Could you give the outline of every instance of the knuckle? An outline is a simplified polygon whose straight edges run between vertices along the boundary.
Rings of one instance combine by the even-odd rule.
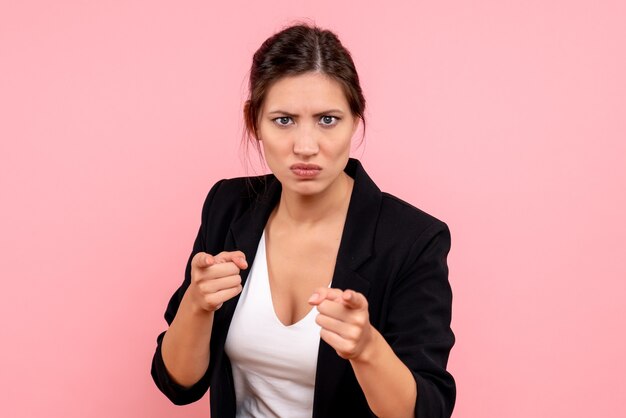
[[[214,256],[216,264],[217,263],[223,263],[224,261],[224,259],[228,253],[225,251],[223,251]]]
[[[356,328],[352,328],[347,332],[347,336],[350,341],[354,341],[358,340],[361,334],[360,329]]]
[[[202,284],[198,286],[201,293],[204,297],[205,297],[212,294],[213,292],[213,290],[210,282],[205,282],[207,283],[202,283]]]
[[[354,323],[360,328],[365,326],[367,321],[366,320],[364,316],[360,315],[359,315],[355,317]]]
[[[217,297],[215,293],[205,294],[204,300],[207,305],[214,307],[218,305],[222,302],[219,297]]]
[[[202,276],[198,271],[192,271],[191,276],[191,281],[192,283],[197,285],[198,284],[201,282],[203,277]]]
[[[193,256],[192,261],[196,261],[200,259],[200,257],[201,257],[206,253],[202,252],[198,252]]]

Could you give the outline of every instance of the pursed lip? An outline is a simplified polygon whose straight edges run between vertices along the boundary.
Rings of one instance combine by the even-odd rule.
[[[313,179],[317,177],[322,170],[320,166],[314,164],[306,163],[298,163],[290,166],[290,171],[296,176],[301,179]]]
[[[291,171],[292,170],[321,170],[321,167],[317,165],[313,164],[302,163],[298,163],[290,166]]]

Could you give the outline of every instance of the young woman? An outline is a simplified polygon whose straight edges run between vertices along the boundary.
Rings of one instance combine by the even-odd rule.
[[[455,338],[450,328],[452,298],[446,260],[450,245],[448,225],[401,200],[379,190],[358,161],[349,157],[352,138],[364,114],[365,103],[351,56],[332,31],[296,24],[268,38],[254,55],[250,76],[250,95],[243,110],[250,139],[260,148],[272,175],[221,180],[212,187],[202,209],[202,222],[187,265],[184,282],[171,298],[164,316],[170,328],[158,336],[151,374],[160,390],[175,404],[186,404],[200,399],[210,387],[211,416],[218,418],[233,417],[450,417],[455,399],[455,382],[445,367]]]

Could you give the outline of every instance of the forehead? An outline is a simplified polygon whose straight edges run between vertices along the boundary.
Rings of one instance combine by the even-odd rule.
[[[279,109],[285,111],[295,112],[319,111],[331,107],[338,108],[347,112],[349,108],[341,83],[326,75],[319,73],[307,73],[298,75],[282,77],[271,85],[266,95],[264,103],[264,110],[268,112]]]

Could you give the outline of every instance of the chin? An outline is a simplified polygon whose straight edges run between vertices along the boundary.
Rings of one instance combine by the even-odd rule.
[[[283,190],[287,189],[291,192],[304,196],[312,196],[320,193],[324,191],[329,185],[317,180],[294,181],[293,179],[290,179],[286,181],[281,181],[283,188]]]
[[[299,184],[289,188],[293,192],[303,196],[313,196],[322,192],[325,189],[319,185],[311,184]]]

